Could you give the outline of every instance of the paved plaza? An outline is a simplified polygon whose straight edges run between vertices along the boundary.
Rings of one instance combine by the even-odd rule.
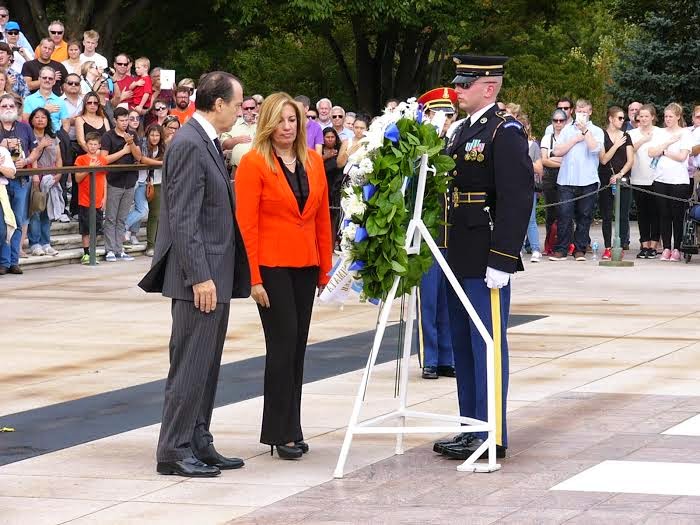
[[[509,402],[509,449],[500,471],[489,474],[459,473],[456,462],[432,453],[433,434],[406,437],[406,454],[395,457],[393,436],[357,436],[353,442],[343,480],[332,476],[377,319],[377,308],[371,305],[317,306],[312,321],[302,413],[305,436],[312,450],[299,461],[281,461],[259,442],[264,342],[253,300],[233,300],[213,425],[218,451],[245,458],[246,466],[212,479],[195,480],[157,475],[154,464],[163,382],[168,370],[169,300],[141,292],[136,286],[151,260],[140,256],[134,262],[38,269],[0,278],[2,372],[0,384],[0,425],[16,431],[0,433],[0,524],[181,524],[498,523],[644,523],[673,524],[700,523],[700,308],[698,304],[700,258],[688,264],[637,260],[633,268],[601,268],[594,261],[526,263],[527,272],[515,276],[511,311],[517,321],[509,332],[511,367]],[[415,356],[409,382],[409,405],[415,410],[453,414],[457,407],[454,379],[422,380]],[[392,411],[396,403],[395,326],[366,396],[362,419]]]

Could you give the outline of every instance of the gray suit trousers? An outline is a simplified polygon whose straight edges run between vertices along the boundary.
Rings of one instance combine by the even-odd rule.
[[[217,385],[222,352],[228,324],[230,303],[218,303],[214,311],[206,314],[195,308],[192,301],[173,299],[171,308],[173,325],[170,343],[170,368],[166,384],[162,422],[157,450],[157,461],[175,461],[193,456],[193,444],[197,443],[198,450],[206,447],[213,439],[209,430]]]

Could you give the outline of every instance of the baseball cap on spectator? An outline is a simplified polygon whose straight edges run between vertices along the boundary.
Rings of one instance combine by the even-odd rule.
[[[14,21],[10,21],[6,24],[5,29],[5,31],[16,30],[20,31],[20,27],[18,23]]]

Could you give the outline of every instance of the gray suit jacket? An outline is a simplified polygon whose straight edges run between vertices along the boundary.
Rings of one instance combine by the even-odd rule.
[[[244,246],[235,218],[235,201],[229,177],[219,153],[200,124],[191,118],[177,133],[168,147],[163,164],[159,222],[155,250],[151,269],[138,285],[146,292],[161,292],[164,296],[176,299],[193,301],[192,285],[212,279],[215,283],[218,303],[228,303],[232,297],[248,297],[250,293],[250,275]]]

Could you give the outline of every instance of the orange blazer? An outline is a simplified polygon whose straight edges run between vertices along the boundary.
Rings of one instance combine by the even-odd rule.
[[[297,201],[277,160],[274,172],[269,168],[263,156],[254,149],[242,156],[235,175],[236,216],[243,239],[249,261],[252,285],[262,284],[259,266],[280,267],[320,266],[318,285],[323,285],[329,281],[328,273],[332,265],[332,240],[327,183],[322,157],[315,151],[309,150],[305,167],[309,183],[309,195],[302,214],[299,210]]]

